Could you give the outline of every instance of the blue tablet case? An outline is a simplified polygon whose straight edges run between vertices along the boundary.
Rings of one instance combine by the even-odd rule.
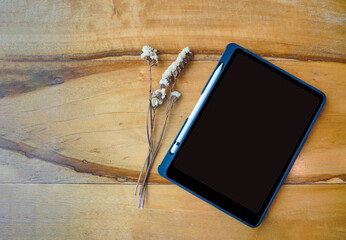
[[[212,205],[225,213],[235,218],[245,224],[251,227],[255,227],[259,226],[263,218],[276,195],[278,191],[284,182],[302,148],[312,127],[314,124],[326,100],[325,94],[312,86],[302,81],[296,77],[281,69],[271,63],[251,52],[234,43],[231,43],[227,45],[226,49],[215,68],[213,72],[212,77],[219,64],[224,63],[223,68],[226,66],[231,57],[233,53],[236,49],[241,49],[246,52],[270,65],[275,68],[298,81],[319,93],[324,97],[324,99],[308,130],[305,135],[292,160],[280,182],[273,195],[270,201],[262,215],[257,225],[252,225],[246,222],[215,204],[206,199],[182,185],[167,177],[166,172],[169,166],[174,158],[175,154],[171,154],[170,150],[172,147],[184,126],[187,120],[186,119],[180,130],[169,149],[166,155],[159,166],[158,169],[159,174],[163,177],[187,191],[206,202]],[[211,76],[203,89],[201,93],[203,93],[211,78]],[[203,104],[208,98],[211,91],[208,94],[208,95]],[[182,142],[186,139],[184,135]],[[189,132],[192,124],[188,130],[187,133]],[[199,113],[197,113],[195,118],[197,117]],[[219,81],[217,80],[214,85]],[[212,90],[214,86],[210,89]]]

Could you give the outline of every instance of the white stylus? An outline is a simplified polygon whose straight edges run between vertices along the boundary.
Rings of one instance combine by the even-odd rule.
[[[191,113],[187,121],[176,140],[170,151],[172,155],[173,154],[176,154],[175,153],[179,147],[183,138],[190,127],[190,126],[195,118],[195,117],[200,110],[207,96],[217,79],[221,71],[223,64],[224,63],[221,63],[214,73],[211,79],[203,92]]]

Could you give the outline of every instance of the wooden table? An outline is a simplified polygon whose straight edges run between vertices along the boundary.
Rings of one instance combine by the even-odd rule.
[[[345,1],[224,1],[154,1],[98,0],[43,1],[35,0],[22,1],[2,0],[0,6],[0,239],[344,239],[346,235],[346,100],[345,35],[346,5]],[[291,172],[259,228],[251,229],[161,178],[157,172],[157,168],[173,139],[196,102],[202,89],[226,46],[230,42],[238,43],[326,93],[327,102]],[[148,44],[160,50],[158,66],[153,69],[154,86],[158,87],[159,78],[182,48],[189,45],[195,56],[176,86],[183,96],[174,108],[170,117],[167,130],[151,176],[145,208],[141,210],[136,209],[137,197],[134,197],[134,184],[145,159],[147,150],[145,123],[147,106],[148,75],[147,66],[139,57],[141,47]],[[159,122],[164,118],[160,112]]]

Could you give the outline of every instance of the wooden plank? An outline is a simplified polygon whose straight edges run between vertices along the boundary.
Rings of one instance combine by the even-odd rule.
[[[19,173],[11,177],[0,173],[0,183],[22,183],[35,182],[50,183],[69,182],[73,183],[94,182],[104,183],[110,181],[92,176],[88,179],[71,171],[106,177],[117,183],[130,183],[135,181],[147,153],[147,144],[145,138],[145,124],[147,104],[148,73],[145,63],[141,61],[23,62],[1,61],[0,66],[0,147],[0,172],[10,170]],[[344,79],[346,72],[344,65],[340,63],[311,62],[277,59],[268,59],[275,64],[325,92],[328,100],[324,109],[309,137],[287,180],[288,183],[325,182],[344,182],[346,178],[345,174],[346,138],[346,83]],[[211,61],[192,61],[177,84],[178,89],[184,95],[174,108],[168,124],[168,128],[154,167],[151,182],[166,183],[156,172],[157,167],[183,123],[199,97],[201,91],[217,62]],[[25,166],[32,159],[30,169],[41,169],[41,161],[57,164],[57,173],[53,175],[48,171],[34,171],[31,176]],[[171,62],[163,61],[152,71],[156,87],[161,74]],[[61,166],[73,169],[60,170]],[[158,119],[162,122],[162,111]]]
[[[107,0],[41,1],[37,0],[23,1],[2,0],[0,7],[0,239],[344,239],[346,235],[345,187],[346,173],[346,99],[345,37],[346,2],[339,0],[304,1],[266,0],[226,2],[219,0],[200,0],[164,2],[149,0],[143,1]],[[158,175],[156,169],[184,120],[192,109],[204,85],[226,45],[231,42],[235,42],[253,51],[325,92],[327,96],[327,103],[292,170],[260,227],[251,229],[166,181]],[[194,58],[177,87],[184,95],[174,108],[162,146],[151,174],[145,209],[137,211],[133,185],[136,180],[146,155],[145,126],[148,78],[146,65],[139,60],[140,47],[148,44],[160,50],[160,65],[152,71],[156,81],[181,49],[187,45],[195,52]]]
[[[263,56],[278,56],[284,58],[307,59],[335,61],[345,61],[345,1],[322,0],[318,1],[292,1],[272,0],[238,1],[226,2],[219,0],[199,1],[201,0],[166,2],[164,6],[157,0],[129,2],[125,0],[104,0],[96,2],[91,0],[59,1],[41,1],[37,0],[25,1],[4,0],[1,5],[0,24],[1,22],[0,57],[10,57],[22,56],[28,59],[91,59],[107,56],[130,55],[137,54],[141,45],[150,44],[162,51],[174,53],[188,45],[198,53],[221,53],[226,45],[231,42],[236,42],[251,50],[255,50]]]
[[[286,185],[281,189],[263,221],[262,225],[254,229],[250,228],[174,185],[149,186],[147,206],[143,209],[136,209],[136,199],[133,195],[134,186],[114,185],[65,185],[3,184],[0,188],[0,234],[3,239],[167,239],[282,239],[341,239],[346,236],[345,185]]]

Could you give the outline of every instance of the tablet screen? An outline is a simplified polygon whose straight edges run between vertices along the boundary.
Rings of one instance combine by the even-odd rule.
[[[282,170],[296,149],[298,144],[312,120],[320,104],[320,99],[300,86],[278,73],[269,69],[255,60],[242,53],[238,53],[223,74],[215,87],[179,150],[174,161],[175,168],[233,200],[256,214],[260,209]]]

